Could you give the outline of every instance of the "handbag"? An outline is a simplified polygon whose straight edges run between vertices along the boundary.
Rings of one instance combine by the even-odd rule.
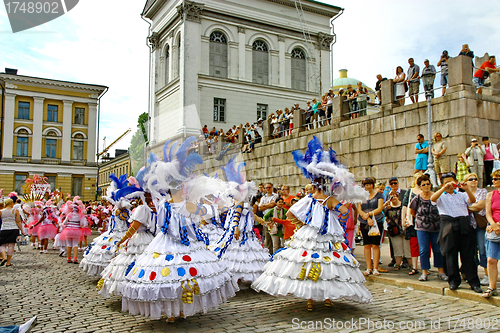
[[[485,229],[488,223],[488,222],[485,216],[481,215],[476,212],[473,212],[474,217],[476,221],[477,225],[480,229]]]
[[[371,226],[368,232],[368,236],[380,236],[380,230],[379,230],[377,222],[375,221],[373,225],[374,226]]]
[[[403,232],[398,224],[389,224],[388,226],[388,230],[389,236],[394,237],[399,235]]]
[[[494,231],[490,232],[486,232],[486,239],[491,242],[498,243],[500,243],[500,236],[495,233]]]
[[[484,70],[483,69],[482,78],[483,80],[487,79],[489,77],[490,73],[488,71]]]

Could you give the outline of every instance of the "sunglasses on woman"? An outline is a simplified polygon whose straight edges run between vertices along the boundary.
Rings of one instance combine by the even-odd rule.
[[[470,178],[466,181],[478,181],[478,178]]]

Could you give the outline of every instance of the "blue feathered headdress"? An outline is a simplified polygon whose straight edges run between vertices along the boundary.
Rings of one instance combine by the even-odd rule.
[[[225,167],[221,167],[225,173],[227,181],[232,181],[237,183],[241,185],[245,183],[246,182],[246,178],[244,173],[242,170],[246,163],[242,162],[237,167],[234,161],[236,157],[236,155],[230,159]]]
[[[298,150],[292,152],[293,158],[296,164],[307,178],[312,180],[312,179],[320,177],[330,180],[335,176],[335,170],[338,169],[339,163],[335,151],[330,148],[326,151],[323,150],[323,146],[320,140],[314,135],[313,139],[309,141],[307,150],[304,155]]]

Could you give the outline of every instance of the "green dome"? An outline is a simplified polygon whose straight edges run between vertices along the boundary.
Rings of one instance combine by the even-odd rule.
[[[333,80],[332,85],[333,91],[336,92],[342,87],[345,91],[348,85],[350,83],[355,90],[357,86],[357,83],[361,81],[354,78],[351,78],[347,77],[347,69],[343,69],[339,70],[340,73],[339,78]],[[367,88],[368,91],[372,93],[374,92],[373,89],[366,85],[366,84],[362,83],[363,87]]]

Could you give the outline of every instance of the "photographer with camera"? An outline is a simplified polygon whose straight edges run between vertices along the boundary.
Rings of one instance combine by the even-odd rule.
[[[486,152],[483,146],[479,146],[477,139],[473,138],[471,141],[471,146],[466,149],[465,154],[468,158],[467,158],[469,163],[471,172],[477,174],[479,179],[478,184],[479,187],[483,187],[483,180],[484,160],[484,156]]]

